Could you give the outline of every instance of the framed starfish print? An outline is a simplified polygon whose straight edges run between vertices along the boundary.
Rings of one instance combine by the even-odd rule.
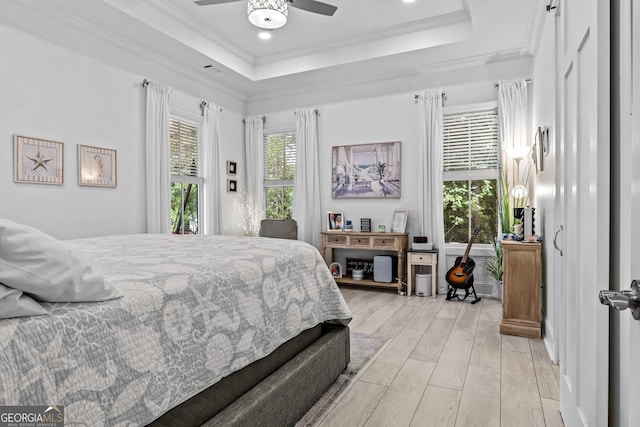
[[[61,185],[63,184],[64,143],[17,135],[14,138],[15,170],[15,182],[22,182]]]

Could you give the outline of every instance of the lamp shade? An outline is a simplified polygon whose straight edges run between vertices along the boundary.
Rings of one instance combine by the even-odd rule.
[[[287,23],[288,9],[288,0],[248,0],[248,18],[251,23],[257,27],[265,29],[276,29],[282,27]]]

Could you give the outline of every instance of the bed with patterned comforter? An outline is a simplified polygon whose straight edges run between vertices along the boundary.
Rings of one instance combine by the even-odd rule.
[[[319,323],[330,322],[346,325],[352,316],[319,252],[304,242],[278,239],[220,236],[185,236],[140,234],[83,239],[68,242],[100,263],[106,279],[120,291],[122,298],[96,303],[42,303],[50,315],[0,320],[0,402],[5,405],[65,405],[66,425],[144,425],[231,373],[269,354],[281,344]]]

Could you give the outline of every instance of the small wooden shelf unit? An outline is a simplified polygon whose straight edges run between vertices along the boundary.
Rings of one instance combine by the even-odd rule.
[[[407,273],[408,279],[407,284],[407,295],[410,297],[413,291],[415,294],[414,273],[415,268],[419,266],[426,266],[430,267],[432,279],[431,281],[432,293],[432,297],[437,297],[437,264],[438,250],[409,250],[407,253]]]
[[[352,249],[396,252],[398,257],[398,281],[389,283],[375,281],[366,279],[362,280],[355,280],[346,277],[340,278],[336,278],[336,282],[350,284],[397,288],[399,295],[402,291],[402,281],[404,277],[404,272],[405,256],[408,245],[408,233],[374,232],[355,232],[332,231],[328,232],[321,232],[322,239],[321,248],[321,252],[327,264],[331,264],[333,257],[333,249]]]

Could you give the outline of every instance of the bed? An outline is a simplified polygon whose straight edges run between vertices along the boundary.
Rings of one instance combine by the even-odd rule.
[[[0,320],[0,405],[64,405],[66,425],[114,426],[145,425],[293,425],[335,379],[349,362],[349,332],[350,312],[318,251],[304,242],[255,237],[151,235],[143,234],[80,239],[62,243],[96,263],[102,271],[106,284],[114,286],[116,297],[102,302],[38,302],[47,314]]]

